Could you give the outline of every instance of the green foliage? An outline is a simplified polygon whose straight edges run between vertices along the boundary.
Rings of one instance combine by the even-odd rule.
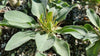
[[[14,49],[20,46],[26,42],[32,39],[35,39],[35,33],[31,31],[26,31],[24,32],[19,32],[13,35],[9,41],[8,42],[5,48],[6,51],[9,51]]]
[[[87,15],[92,23],[98,28],[100,27],[100,19],[98,15],[96,15],[96,13],[91,9],[87,9]]]
[[[84,27],[89,31],[93,31],[95,29],[89,24],[85,24]]]
[[[88,40],[90,41],[90,45],[86,48],[87,49],[87,54],[88,56],[92,56],[90,55],[91,51],[93,51],[93,49],[94,47],[91,46],[95,45],[95,42],[99,40],[99,38],[98,35],[95,32],[92,26],[88,24],[86,24],[83,28],[82,26],[66,26],[61,29],[57,30],[57,33],[60,33],[60,34],[70,34],[73,35],[75,38],[77,38],[77,39]],[[96,53],[95,51],[94,53]],[[90,48],[92,48],[90,49]],[[96,50],[96,51],[98,51]],[[98,47],[98,46],[97,47]],[[96,47],[95,47],[96,48]],[[89,49],[89,50],[88,49]],[[92,49],[92,50],[91,50]],[[88,54],[89,54],[89,55]],[[95,56],[96,56],[96,55]]]
[[[87,56],[98,56],[100,49],[100,40],[96,42],[95,43],[91,48],[87,49]]]
[[[58,23],[65,19],[67,14],[75,7],[76,7],[76,5],[68,6],[67,8],[67,6],[61,9],[58,9],[61,11],[57,11],[58,13],[57,12],[55,16],[54,12],[50,11],[51,9],[51,8],[47,10],[49,11],[45,10],[47,9],[48,1],[46,0],[41,0],[35,1],[37,0],[31,0],[32,4],[31,11],[33,15],[37,17],[37,22],[35,22],[34,18],[33,18],[22,12],[14,10],[13,11],[9,11],[4,14],[4,20],[2,21],[0,21],[0,25],[5,26],[11,26],[23,29],[26,28],[30,28],[34,30],[30,31],[27,31],[19,32],[13,35],[9,41],[8,42],[5,49],[6,51],[10,51],[20,46],[26,42],[32,39],[33,40],[35,40],[37,48],[37,52],[36,52],[35,56],[42,56],[44,55],[43,51],[44,52],[48,50],[53,47],[54,47],[55,50],[59,55],[64,56],[70,56],[70,52],[68,43],[62,39],[63,40],[58,39],[58,37],[56,35],[56,30],[59,28]],[[38,30],[39,28],[39,31],[35,31],[36,28]],[[57,10],[56,8],[53,9]],[[61,51],[62,50],[64,51]]]
[[[58,16],[56,20],[57,21],[59,22],[65,19],[67,14],[75,7],[77,6],[75,5],[70,5],[72,6],[65,7],[60,10],[57,15]]]
[[[1,2],[4,7],[7,3],[8,1],[8,0],[0,0],[0,4]]]
[[[0,5],[0,10],[6,6]]]
[[[56,40],[54,44],[54,48],[59,55],[62,56],[70,56],[70,52],[68,43],[66,41],[62,40],[58,39],[60,38],[55,38],[55,40]]]
[[[54,7],[58,9],[63,9],[61,8],[66,7],[70,5],[66,2],[62,0],[47,0],[49,1],[49,5],[50,7]]]
[[[92,40],[93,43],[88,47],[87,48],[87,56],[97,56],[99,52],[100,49],[99,48],[100,44],[99,46],[100,40],[99,41],[100,37],[100,32],[99,34],[100,30],[100,19],[98,15],[91,9],[87,9],[87,15],[89,18],[92,24],[96,27],[97,27],[97,29],[93,29],[92,27],[93,31],[97,34],[97,39]],[[91,54],[89,53],[92,52]],[[90,27],[90,26],[89,25],[89,27]]]
[[[7,21],[20,22],[24,23],[31,22],[32,22],[33,19],[27,15],[19,11],[8,11],[10,12],[6,12],[4,16]],[[22,16],[23,16],[23,17],[22,18]],[[15,20],[12,20],[13,19]]]
[[[0,25],[7,25],[10,26],[8,25],[13,26],[19,28],[30,28],[34,26],[35,21],[33,18],[19,11],[8,11],[10,12],[6,12],[4,16],[5,19],[0,23]],[[33,21],[34,23],[32,23]]]
[[[55,21],[60,22],[64,20],[65,18],[66,20],[66,16],[74,7],[75,9],[76,5],[69,5],[71,6],[64,7],[61,9],[57,9],[54,7],[47,9],[50,11],[48,12],[53,12],[53,16],[57,18],[56,19]]]
[[[63,27],[62,29],[60,29],[56,31],[62,34],[70,34],[74,36],[75,38],[79,39],[83,39],[86,35],[88,32],[84,27],[80,26],[67,26]]]
[[[48,12],[48,14],[46,14],[46,18],[45,20],[41,14],[41,16],[39,20],[39,22],[41,26],[41,27],[43,30],[44,31],[48,33],[53,32],[57,27],[58,22],[54,20],[56,19],[54,18],[53,20],[53,13],[52,12]]]
[[[41,14],[45,15],[45,9],[42,3],[38,1],[32,0],[31,0],[32,2],[32,9],[31,10],[32,14],[38,17],[38,20],[40,18]]]
[[[9,11],[4,14],[4,18],[3,21],[0,21],[0,25],[5,26],[9,26],[23,29],[28,28],[32,29],[31,31],[27,30],[28,31],[22,31],[15,34],[14,34],[8,42],[5,49],[6,51],[10,51],[20,46],[26,42],[30,40],[35,40],[36,45],[37,49],[37,53],[36,51],[35,56],[45,56],[44,52],[50,49],[51,48],[53,48],[56,52],[58,55],[63,56],[70,56],[70,47],[68,43],[66,42],[69,40],[65,41],[61,36],[61,40],[60,37],[59,39],[57,35],[63,36],[67,34],[71,34],[73,36],[77,39],[84,40],[82,41],[89,40],[90,42],[90,46],[87,47],[87,55],[90,55],[90,51],[93,51],[92,55],[93,54],[95,56],[97,55],[98,51],[96,48],[99,48],[98,44],[99,42],[99,36],[100,36],[98,31],[95,30],[91,25],[87,24],[86,24],[83,26],[76,26],[74,25],[61,27],[60,28],[59,23],[65,19],[66,19],[66,15],[74,8],[77,6],[75,5],[68,5],[68,4],[63,2],[60,0],[55,1],[51,1],[49,0],[49,3],[48,0],[31,0],[32,4],[31,9],[32,14],[37,17],[35,22],[35,19],[22,12],[14,10],[13,11]],[[95,12],[93,10],[89,9],[87,11],[87,15],[92,23],[100,30],[100,24],[99,20],[100,22],[99,16],[97,16]],[[53,3],[54,5],[55,3],[57,7],[58,7],[60,8],[53,7],[49,5]],[[62,7],[59,7],[60,6]]]
[[[36,41],[37,49],[40,53],[41,52],[45,51],[49,49],[53,46],[55,39],[54,41],[55,36],[51,36],[47,34],[42,35],[38,34],[36,34],[35,41]]]

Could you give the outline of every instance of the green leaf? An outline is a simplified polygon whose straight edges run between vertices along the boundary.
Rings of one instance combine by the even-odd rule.
[[[54,42],[54,36],[51,36],[47,34],[42,35],[38,34],[37,34],[35,38],[36,43],[37,47],[37,50],[41,52],[45,51],[49,49],[53,46]]]
[[[24,23],[29,22],[31,22],[35,19],[33,19],[29,16],[22,12],[18,11],[9,11],[5,13],[4,16],[6,20],[16,22]]]
[[[56,39],[54,44],[54,48],[59,55],[62,56],[70,56],[70,51],[68,43],[63,40],[61,40],[57,38],[54,39]]]
[[[46,9],[48,1],[49,0],[40,0],[42,3],[45,9]]]
[[[95,42],[99,40],[98,35],[94,33],[90,32],[86,34],[84,39],[82,40],[89,40],[90,42],[90,44],[94,44]]]
[[[99,40],[99,38],[96,34],[92,33],[88,33],[84,39],[82,40],[89,40],[90,41],[90,45],[87,47],[86,48],[87,50],[95,45],[95,42]]]
[[[45,9],[43,5],[40,1],[32,0],[32,9],[31,10],[32,14],[38,17],[38,20],[40,18],[41,14],[45,15]]]
[[[87,17],[88,15],[89,19],[93,25],[95,25],[98,29],[100,26],[100,19],[98,15],[94,12],[95,11],[91,9],[87,9],[86,13],[87,11]]]
[[[5,20],[0,21],[0,25],[3,26],[9,26],[9,22],[8,24],[7,20],[3,19]]]
[[[88,33],[87,29],[83,28],[85,27],[79,26],[66,26],[61,29],[57,30],[57,33],[66,34],[70,34],[74,36],[75,38],[79,39],[83,39],[86,35]]]
[[[98,55],[100,51],[100,40],[98,41],[94,44],[94,46],[90,47],[92,48],[87,49],[87,56],[98,56]]]
[[[1,0],[2,5],[5,5],[6,6],[8,2],[8,0]]]
[[[84,27],[89,31],[93,31],[94,30],[92,26],[89,24],[85,24]]]
[[[42,2],[44,9],[44,16],[46,16],[46,11],[48,0],[39,0]]]
[[[0,5],[0,10],[6,6]]]
[[[30,23],[26,23],[14,22],[8,21],[4,19],[3,21],[0,21],[0,25],[3,26],[13,27],[22,28],[30,28],[35,26],[35,25]]]
[[[26,31],[24,32],[19,32],[13,35],[9,41],[8,42],[5,48],[6,51],[9,51],[14,49],[20,46],[26,42],[30,40],[35,38],[35,33],[31,31]]]
[[[33,18],[19,11],[8,11],[10,12],[6,12],[4,15],[4,17],[7,22],[5,22],[12,26],[14,26],[20,28],[30,28],[34,26],[35,21]],[[34,23],[32,23],[33,21]]]
[[[53,7],[49,9],[48,8],[49,12],[53,12],[53,17],[56,17],[58,13],[58,10],[54,7]]]
[[[22,23],[18,22],[8,21],[8,24],[15,27],[20,28],[30,28],[36,26],[34,24],[28,23]]]
[[[54,13],[50,12],[46,15],[47,20],[46,18],[47,23],[51,21],[51,23],[53,18],[53,14]]]
[[[63,28],[61,29],[56,30],[58,34],[59,33],[63,33],[61,34],[68,32],[79,32],[77,30],[69,28],[64,28],[66,29]]]
[[[56,20],[57,21],[59,22],[65,19],[66,19],[66,15],[75,7],[76,7],[76,5],[72,5],[70,6],[62,8],[59,12],[58,10],[58,15],[56,16],[58,16]]]
[[[76,38],[79,39],[85,40],[89,40],[91,43],[92,44],[97,41],[98,41],[98,36],[93,32],[92,31],[90,32],[85,28],[81,26],[64,26],[66,27],[61,28],[63,29],[57,30],[57,33],[64,34],[70,34]],[[86,26],[86,25],[85,24],[85,26]]]
[[[85,36],[87,37],[83,39],[87,39],[90,40],[91,44],[94,44],[97,40],[98,42],[99,38],[97,34],[95,29],[93,28],[94,27],[89,24],[85,24],[84,27],[90,32]],[[98,32],[98,34],[99,34],[99,33]]]

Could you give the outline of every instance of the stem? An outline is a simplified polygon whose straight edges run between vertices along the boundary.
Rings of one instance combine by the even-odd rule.
[[[95,29],[94,28],[94,32],[100,37],[100,36],[99,32]]]

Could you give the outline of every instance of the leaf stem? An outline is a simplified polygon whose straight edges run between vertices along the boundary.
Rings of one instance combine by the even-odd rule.
[[[100,37],[100,35],[98,31],[94,28],[94,32]]]

